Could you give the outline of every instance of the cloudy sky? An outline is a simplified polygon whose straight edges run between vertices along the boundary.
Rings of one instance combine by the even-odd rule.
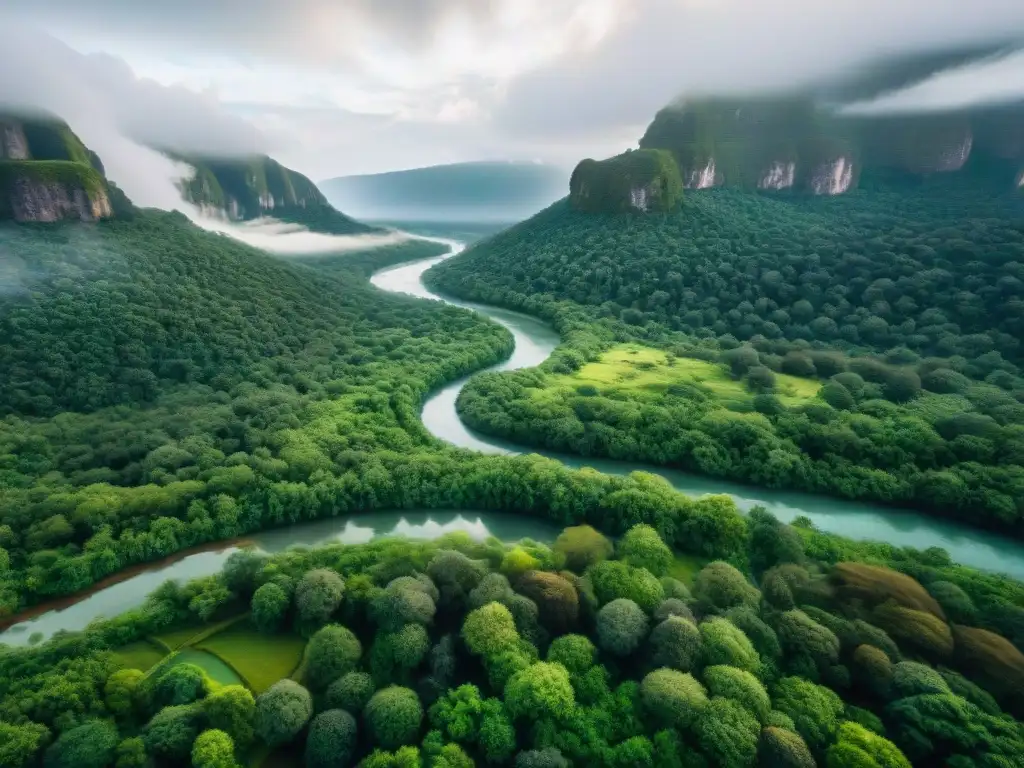
[[[728,0],[173,0],[0,0],[0,100],[35,104],[91,126],[100,124],[151,143],[207,151],[266,151],[315,179],[474,159],[540,160],[570,167],[583,156],[605,156],[633,146],[657,108],[681,94],[774,89],[807,83],[850,71],[883,56],[991,42],[1020,42],[1024,37],[1024,2],[1017,0]],[[1024,96],[1024,57],[1012,56],[936,76],[888,99],[883,108],[937,108],[946,104]]]

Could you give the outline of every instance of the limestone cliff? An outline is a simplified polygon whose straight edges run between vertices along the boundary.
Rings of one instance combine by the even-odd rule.
[[[99,158],[87,149],[67,125],[53,118],[26,118],[4,115],[0,117],[0,220],[9,219],[19,222],[55,222],[63,220],[94,221],[115,216],[115,209],[130,210],[131,205],[117,189],[105,179]]]
[[[680,198],[683,185],[675,162],[670,153],[659,150],[637,150],[602,161],[588,159],[579,163],[570,178],[570,202],[577,210],[610,213],[631,211],[644,213],[669,210],[675,207]]]

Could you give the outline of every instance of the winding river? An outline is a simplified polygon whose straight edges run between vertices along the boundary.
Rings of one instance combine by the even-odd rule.
[[[589,466],[611,475],[640,471],[662,475],[678,490],[692,496],[714,493],[729,493],[743,511],[760,503],[786,522],[800,515],[810,518],[819,528],[857,539],[870,539],[919,548],[937,546],[946,549],[956,561],[982,569],[1000,572],[1024,579],[1024,548],[1017,542],[962,525],[913,512],[810,495],[753,488],[649,465],[568,456],[536,451],[572,467]],[[534,518],[483,512],[402,511],[377,513],[307,523],[251,535],[246,542],[270,554],[295,546],[312,546],[329,543],[363,543],[379,536],[396,535],[431,539],[452,531],[463,531],[479,541],[492,535],[509,542],[526,537],[551,542],[557,534],[556,527]],[[181,557],[171,563],[145,568],[123,580],[81,596],[69,598],[0,632],[0,643],[17,646],[44,640],[60,630],[78,631],[100,616],[111,616],[140,605],[151,591],[168,579],[185,580],[215,573],[240,545],[228,544]],[[450,253],[380,271],[372,276],[372,283],[381,290],[441,301],[481,313],[507,328],[515,338],[515,351],[506,361],[488,369],[496,371],[535,367],[549,357],[560,339],[549,325],[522,313],[441,297],[423,286],[422,275],[432,266],[464,250],[462,242],[423,236],[448,245]],[[458,447],[494,454],[516,455],[523,452],[522,447],[475,433],[462,424],[454,404],[469,376],[440,389],[425,402],[421,418],[431,434]]]
[[[729,494],[743,511],[761,504],[786,523],[799,516],[808,517],[821,529],[856,539],[878,540],[901,546],[944,548],[958,562],[981,569],[1002,572],[1024,580],[1024,549],[1019,542],[948,520],[936,518],[912,511],[807,494],[756,488],[654,466],[636,463],[574,457],[537,450],[532,452],[554,458],[572,467],[588,466],[609,474],[625,474],[637,470],[664,476],[676,489],[693,497],[717,492]],[[461,252],[465,246],[458,241],[430,238],[449,245],[450,253],[377,272],[371,280],[378,289],[441,301],[481,313],[507,328],[515,338],[515,351],[509,359],[487,370],[499,371],[538,366],[552,353],[560,338],[551,327],[531,316],[498,308],[456,300],[433,293],[422,282],[422,274],[436,264]],[[512,455],[524,452],[521,447],[473,432],[462,423],[454,407],[459,392],[468,380],[468,376],[445,387],[426,400],[421,417],[430,433],[456,446],[489,453]]]

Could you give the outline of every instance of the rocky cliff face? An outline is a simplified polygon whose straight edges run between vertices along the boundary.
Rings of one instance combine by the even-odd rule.
[[[29,160],[29,153],[28,142],[22,126],[19,122],[0,121],[0,160]]]
[[[678,203],[683,185],[675,162],[669,153],[658,150],[641,150],[629,152],[603,161],[588,159],[578,164],[570,179],[570,202],[577,210],[607,213],[635,211],[643,213],[670,210]]]
[[[24,176],[14,179],[10,193],[10,203],[13,220],[20,222],[53,222],[71,219],[83,221],[94,221],[112,216],[113,211],[109,195],[103,190],[90,194],[85,188],[60,181],[48,181]]]

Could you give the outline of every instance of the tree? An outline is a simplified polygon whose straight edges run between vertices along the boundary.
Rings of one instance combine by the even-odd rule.
[[[943,621],[930,613],[903,607],[891,601],[877,607],[873,613],[873,622],[904,647],[913,649],[930,658],[937,659],[947,658],[953,653],[954,641],[950,627]]]
[[[664,598],[664,592],[660,582],[648,570],[635,568],[621,561],[604,561],[588,569],[587,573],[601,606],[617,599],[628,599],[640,606],[645,611],[652,612]]]
[[[566,527],[556,540],[552,548],[565,557],[565,566],[569,569],[578,573],[584,572],[587,568],[611,557],[614,548],[612,542],[605,536],[589,525]]]
[[[385,749],[394,749],[400,746],[414,742],[418,735],[424,714],[419,699],[413,691],[399,686],[391,686],[378,691],[371,697],[364,710],[363,715],[373,743]]]
[[[671,549],[664,543],[656,530],[648,525],[640,524],[634,526],[627,531],[619,545],[619,557],[631,565],[638,568],[644,568],[656,576],[665,576],[674,559]]]
[[[339,709],[331,709],[317,715],[311,722],[306,742],[305,759],[307,768],[347,768],[355,752],[357,740],[357,724],[355,719],[349,712]]]
[[[391,680],[392,674],[396,669],[402,676],[419,666],[429,651],[430,643],[426,629],[421,624],[408,624],[395,632],[383,632],[378,634],[371,650],[371,669],[378,682],[387,682]]]
[[[513,675],[505,686],[504,695],[505,705],[510,715],[515,718],[528,718],[536,720],[544,718],[564,719],[570,715],[575,705],[575,697],[567,670],[559,664],[536,662],[529,667]]]
[[[833,739],[844,711],[844,705],[839,696],[829,689],[798,677],[786,677],[781,679],[775,688],[773,698],[774,707],[792,719],[798,732],[813,751],[823,753]]]
[[[19,725],[15,725],[0,721],[0,765],[16,768],[25,768],[36,763],[36,756],[39,750],[48,738],[49,732],[44,726],[30,722]]]
[[[819,396],[830,406],[838,410],[849,410],[854,408],[856,404],[856,400],[847,388],[835,381],[831,381],[823,386],[819,391]]]
[[[444,550],[437,553],[427,566],[427,574],[436,585],[440,593],[440,605],[446,607],[456,607],[465,603],[470,593],[479,583],[486,573],[484,565],[470,559],[460,552],[452,550]]]
[[[257,577],[268,560],[267,554],[252,549],[244,548],[233,552],[228,558],[221,570],[221,578],[229,590],[242,599],[246,599],[253,594],[256,589]]]
[[[744,575],[731,565],[722,561],[716,561],[707,565],[698,573],[693,586],[693,594],[701,611],[708,613],[719,613],[739,605],[755,605],[759,597],[759,593],[748,581]]]
[[[706,668],[703,672],[703,680],[712,697],[721,697],[734,701],[747,710],[762,724],[766,723],[771,707],[771,701],[766,690],[759,680],[750,673],[730,666],[719,665]]]
[[[700,714],[696,727],[698,741],[704,754],[711,758],[714,765],[726,768],[742,768],[755,765],[761,728],[756,719],[737,702],[715,696]]]
[[[549,747],[541,750],[530,750],[518,753],[515,763],[515,768],[569,768],[570,764],[558,749]]]
[[[904,661],[894,665],[891,690],[893,698],[903,698],[925,694],[950,694],[949,686],[939,673],[926,665],[915,662]]]
[[[692,612],[684,601],[676,598],[666,598],[657,606],[652,615],[653,621],[660,622],[668,618],[674,616],[696,623],[695,617]]]
[[[1024,688],[1024,654],[1012,643],[1002,636],[988,630],[970,627],[955,626],[954,629],[956,658],[962,668],[971,673],[975,680],[998,695],[1019,695]]]
[[[94,720],[70,729],[62,733],[55,742],[46,749],[44,760],[44,768],[104,768],[112,763],[119,740],[117,729],[108,722]]]
[[[701,632],[692,621],[676,616],[671,616],[655,626],[650,636],[650,643],[652,652],[651,661],[655,666],[672,668],[686,673],[694,668],[701,658]]]
[[[315,569],[305,573],[296,588],[295,602],[299,617],[304,624],[315,625],[326,623],[340,606],[343,598],[345,588],[344,581],[336,572],[328,569]]]
[[[844,722],[839,729],[836,743],[827,750],[827,768],[911,768],[911,764],[900,750],[894,744],[883,737],[869,731],[857,723]]]
[[[946,616],[953,622],[960,624],[973,624],[977,618],[977,610],[973,602],[964,590],[952,582],[939,580],[929,584],[927,588],[930,594],[937,600]]]
[[[106,705],[109,711],[120,719],[128,718],[133,715],[139,701],[139,686],[144,674],[141,670],[134,669],[122,669],[116,671],[109,677],[104,685],[104,696]]]
[[[699,626],[702,643],[701,660],[704,666],[729,665],[756,674],[760,671],[760,659],[749,639],[741,630],[724,618],[713,618],[702,622]]]
[[[436,610],[435,601],[422,582],[408,577],[401,577],[389,583],[381,595],[374,599],[371,610],[374,620],[381,629],[391,632],[398,630],[406,624],[415,623],[426,625],[432,623]]]
[[[468,602],[468,606],[475,609],[492,602],[508,605],[512,598],[513,591],[508,579],[504,574],[491,572],[486,575],[470,593]]]
[[[663,668],[654,671],[645,676],[640,687],[640,695],[644,710],[658,723],[665,726],[677,728],[684,728],[694,723],[708,702],[706,690],[693,676],[671,669]]]
[[[871,645],[860,645],[854,651],[852,661],[852,668],[854,672],[854,679],[876,695],[887,699],[890,694],[894,673],[893,665],[885,652]]]
[[[596,630],[599,645],[603,649],[617,656],[627,656],[635,652],[648,634],[648,619],[642,609],[632,600],[620,598],[607,603],[598,613]]]
[[[149,688],[149,696],[152,711],[167,706],[174,706],[192,703],[203,697],[209,689],[209,682],[204,671],[196,665],[186,663],[172,665],[164,672],[154,677],[154,681]]]
[[[118,746],[116,750],[116,755],[115,768],[148,768],[150,762],[145,749],[145,745],[141,737],[132,737],[122,741]]]
[[[769,727],[762,730],[758,752],[760,765],[782,768],[816,768],[815,760],[803,739],[793,731],[778,727]]]
[[[529,571],[522,576],[517,585],[517,590],[535,603],[538,609],[540,621],[553,633],[560,634],[570,631],[577,625],[579,614],[579,598],[573,584],[559,575],[542,571]]]
[[[195,741],[192,750],[192,763],[195,768],[237,768],[238,764],[235,759],[234,752],[234,743],[228,734],[220,730],[212,729],[202,732]]]
[[[306,650],[306,670],[305,679],[310,686],[318,690],[323,690],[342,675],[354,669],[362,654],[362,647],[357,637],[345,627],[335,624],[331,624],[320,629],[311,637]]]
[[[250,691],[242,685],[228,685],[216,689],[203,700],[203,708],[209,727],[226,732],[239,748],[246,748],[254,738],[253,726],[256,710],[255,701]]]
[[[147,754],[174,764],[180,764],[188,760],[192,746],[200,731],[201,721],[201,713],[195,705],[168,706],[159,711],[144,727],[142,734]]]
[[[274,684],[256,699],[256,713],[255,728],[257,733],[269,746],[274,747],[290,742],[299,734],[309,721],[313,711],[312,697],[307,689],[292,680],[284,679]]]
[[[551,663],[558,663],[565,667],[571,676],[584,673],[594,665],[596,657],[596,649],[590,639],[582,635],[569,634],[556,638],[550,645],[547,655],[547,661]]]
[[[374,679],[368,674],[357,670],[345,674],[330,684],[326,692],[326,704],[329,709],[341,709],[351,712],[361,712],[375,691]]]
[[[278,585],[274,583],[267,583],[257,588],[251,600],[252,621],[260,631],[270,634],[278,631],[283,624],[290,606],[290,599],[286,592]]]
[[[494,656],[513,647],[519,639],[513,616],[505,606],[498,603],[491,603],[469,612],[463,625],[462,636],[471,652],[486,657]]]
[[[835,664],[838,659],[841,642],[832,631],[814,621],[805,612],[798,610],[791,610],[783,613],[777,619],[775,628],[783,648],[787,654],[805,655],[821,665]]]

